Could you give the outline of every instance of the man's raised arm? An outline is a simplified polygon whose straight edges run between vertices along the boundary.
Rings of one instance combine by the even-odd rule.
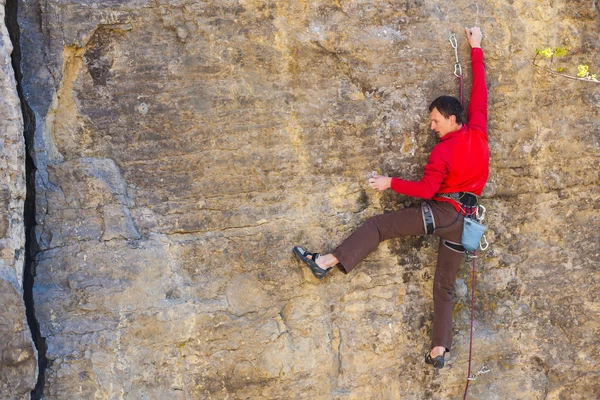
[[[468,125],[480,128],[487,136],[487,116],[488,96],[486,84],[484,61],[484,56],[481,48],[482,34],[479,27],[465,28],[467,39],[471,47],[472,79],[472,88],[468,110]]]

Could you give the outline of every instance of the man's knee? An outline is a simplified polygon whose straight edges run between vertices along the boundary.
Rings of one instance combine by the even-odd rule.
[[[376,215],[378,216],[373,216],[368,218],[364,223],[363,225],[367,228],[372,232],[377,234],[379,241],[381,241],[380,220],[383,215]]]
[[[434,299],[440,299],[446,301],[452,301],[452,297],[454,290],[453,285],[449,285],[441,283],[434,283]]]
[[[383,221],[385,217],[385,214],[379,214],[381,215],[376,215],[368,218],[365,222],[364,224],[372,228],[379,230]]]

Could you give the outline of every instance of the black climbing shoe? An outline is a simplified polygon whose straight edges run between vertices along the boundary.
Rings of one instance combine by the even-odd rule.
[[[321,280],[332,268],[323,269],[318,266],[315,261],[321,255],[317,253],[311,253],[299,246],[295,246],[293,249],[293,253],[303,262],[308,266],[315,277]]]
[[[444,354],[436,357],[434,358],[431,357],[431,353],[429,352],[428,352],[425,357],[425,363],[428,364],[432,365],[434,368],[439,369],[443,368],[445,362],[444,358]]]

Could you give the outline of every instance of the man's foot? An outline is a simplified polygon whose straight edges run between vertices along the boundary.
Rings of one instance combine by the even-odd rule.
[[[444,357],[446,350],[443,346],[435,346],[430,352],[426,354],[425,359],[425,363],[432,365],[435,369],[440,369],[444,367],[445,360]]]
[[[299,246],[295,246],[293,249],[293,253],[303,262],[308,266],[315,277],[319,279],[323,278],[332,268],[338,262],[336,258],[331,254],[321,255],[317,253],[311,253]]]

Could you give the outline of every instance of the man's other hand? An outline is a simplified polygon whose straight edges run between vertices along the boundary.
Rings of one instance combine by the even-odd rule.
[[[482,36],[483,36],[480,28],[478,27],[466,28],[465,26],[465,31],[467,39],[469,43],[472,48],[480,48],[481,46]]]
[[[392,178],[384,176],[377,175],[369,179],[369,183],[370,187],[379,191],[383,191],[391,187],[391,182]]]

